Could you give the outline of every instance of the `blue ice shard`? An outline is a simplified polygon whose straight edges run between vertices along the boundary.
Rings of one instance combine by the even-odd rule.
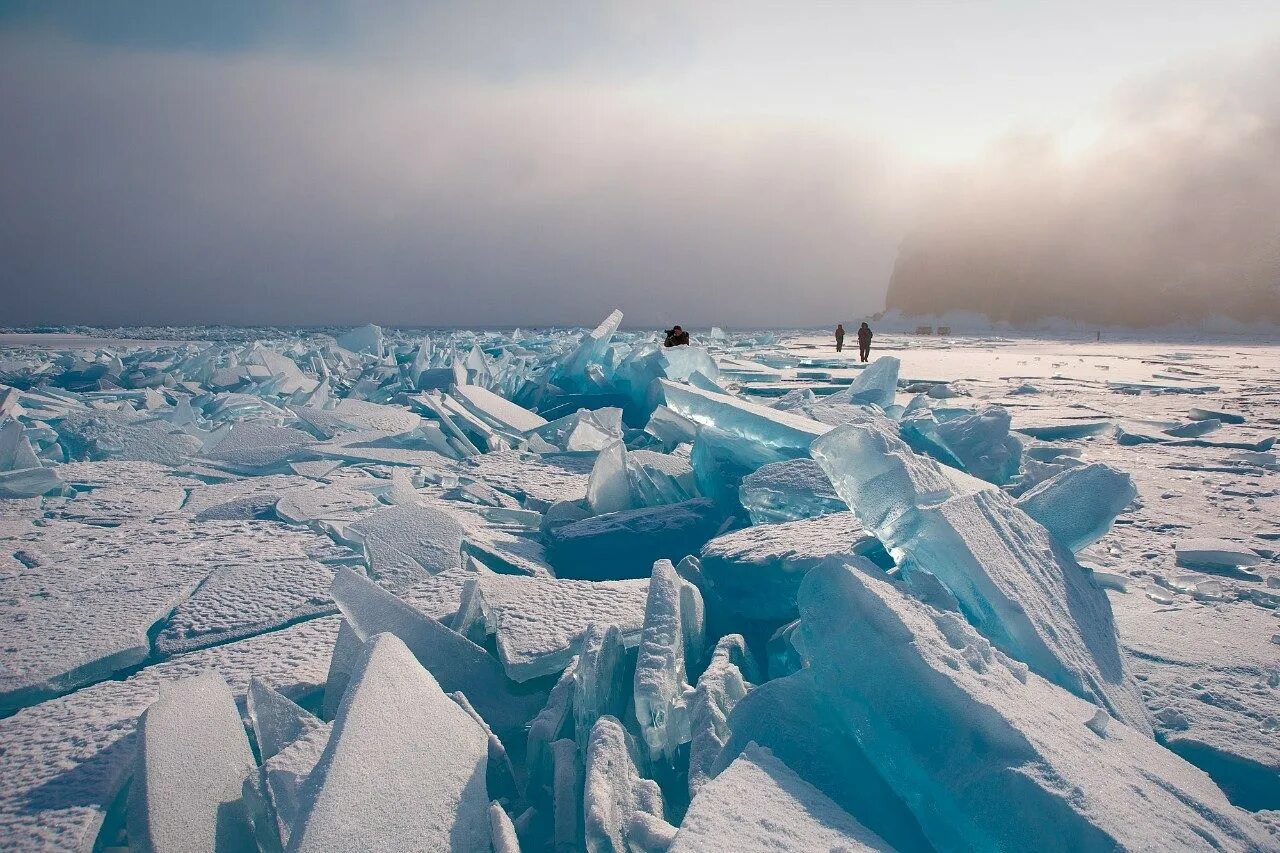
[[[1021,496],[1017,502],[1018,507],[1046,528],[1056,542],[1076,553],[1102,538],[1110,529],[1115,519],[1138,495],[1130,475],[1101,463],[1092,464],[1071,468],[1039,484]]]
[[[898,376],[901,363],[898,358],[891,356],[882,356],[871,362],[857,377],[848,389],[836,393],[827,398],[827,402],[838,403],[874,404],[886,410],[894,404],[897,387]]]
[[[847,505],[835,492],[828,477],[812,459],[802,458],[768,463],[742,478],[739,487],[739,501],[748,514],[753,524],[776,523],[814,517],[848,510]]]
[[[873,424],[843,425],[814,444],[813,455],[863,524],[880,539],[906,574],[917,568],[932,572],[955,596],[966,617],[1002,651],[1030,665],[1035,672],[1097,704],[1144,733],[1152,732],[1145,710],[1120,654],[1110,606],[1105,594],[1065,548],[1055,544],[1047,531],[1016,506],[1009,496],[915,453],[892,433]]]
[[[733,709],[751,688],[750,682],[759,680],[754,661],[746,647],[744,638],[739,634],[728,634],[718,641],[707,667],[699,678],[691,703],[691,734],[688,777],[689,793],[691,797],[714,775],[715,765],[729,734],[728,718]]]
[[[695,664],[700,659],[704,637],[704,616],[701,595],[693,584],[678,575],[669,560],[658,560],[654,565],[649,587],[644,626],[638,651],[633,693],[636,718],[650,757],[672,761],[678,747],[690,739],[689,701],[692,690],[688,683],[688,664]]]
[[[1231,805],[1209,777],[1144,734],[1112,719],[1003,654],[957,614],[934,610],[866,566],[831,565],[810,572],[800,592],[802,645],[823,702],[857,741],[872,764],[903,797],[933,846],[940,850],[1054,849],[1096,851],[1124,849],[1186,849],[1261,850],[1272,844],[1253,817]]]

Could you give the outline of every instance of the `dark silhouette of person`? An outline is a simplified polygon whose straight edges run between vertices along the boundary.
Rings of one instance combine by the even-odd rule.
[[[688,332],[683,330],[680,325],[675,325],[671,330],[665,330],[665,334],[664,347],[671,347],[690,344],[690,337]]]
[[[845,334],[844,328],[842,324],[838,324],[835,331],[836,350],[838,353],[842,351]]]
[[[867,323],[863,322],[858,330],[858,335],[860,359],[861,362],[868,362],[869,355],[873,334]]]

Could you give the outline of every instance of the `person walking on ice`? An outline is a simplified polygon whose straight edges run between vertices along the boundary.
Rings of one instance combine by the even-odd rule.
[[[836,344],[836,349],[837,353],[842,352],[844,338],[845,336],[845,331],[842,323],[839,323],[836,328],[834,333]]]
[[[866,322],[862,322],[858,331],[859,353],[861,362],[867,362],[869,358],[870,347],[873,334],[871,330]]]

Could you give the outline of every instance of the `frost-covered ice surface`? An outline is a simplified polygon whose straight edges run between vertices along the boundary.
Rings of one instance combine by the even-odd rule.
[[[665,351],[652,334],[621,331],[616,311],[592,331],[398,332],[372,326],[312,333],[202,329],[4,338],[0,343],[0,845],[3,849],[625,850],[1280,849],[1280,348],[1270,342],[1156,343],[877,336],[870,366],[800,331],[695,335],[695,346]]]

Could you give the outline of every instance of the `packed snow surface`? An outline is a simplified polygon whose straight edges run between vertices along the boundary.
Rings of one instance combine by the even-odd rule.
[[[1156,343],[877,334],[865,366],[824,336],[792,331],[694,334],[692,345],[665,349],[655,332],[623,331],[618,311],[590,330],[485,331],[166,329],[0,337],[0,849],[601,851],[754,850],[1280,850],[1280,346],[1249,341]]]

